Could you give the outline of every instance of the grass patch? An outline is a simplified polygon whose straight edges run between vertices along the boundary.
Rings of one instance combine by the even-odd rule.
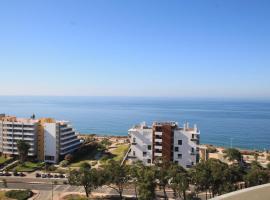
[[[41,168],[45,165],[44,164],[43,162],[36,162],[38,163],[30,162],[25,162],[24,164],[20,164],[13,169],[17,170],[19,172],[32,172]]]
[[[71,194],[66,196],[62,199],[65,200],[86,200],[88,199],[84,196],[75,194]]]
[[[12,199],[11,199],[5,196],[5,191],[0,191],[0,200],[14,200]]]
[[[73,156],[74,158],[69,166],[72,167],[79,167],[81,164],[86,162],[90,164],[91,162],[96,160],[96,155],[100,153],[101,155],[102,151],[102,150],[99,149],[98,144],[94,143],[93,144],[89,144],[83,147],[76,152]]]
[[[2,164],[11,159],[11,158],[6,157],[8,158],[3,157],[5,156],[0,156],[0,164]]]
[[[116,146],[118,147],[110,152],[114,155],[113,160],[118,161],[122,161],[125,155],[129,148],[129,144],[123,144],[118,146]]]
[[[21,200],[26,200],[31,197],[33,196],[33,194],[31,190],[9,190],[11,191],[7,191],[5,194],[5,196],[12,199]]]

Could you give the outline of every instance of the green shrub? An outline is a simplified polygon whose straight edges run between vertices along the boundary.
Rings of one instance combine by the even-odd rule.
[[[69,163],[67,160],[64,160],[60,162],[60,166],[63,167],[67,167]]]
[[[7,191],[5,194],[5,196],[12,199],[21,200],[26,200],[31,197],[32,197],[33,193],[31,190],[9,190],[11,191]]]

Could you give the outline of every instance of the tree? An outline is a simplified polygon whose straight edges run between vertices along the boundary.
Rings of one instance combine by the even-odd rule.
[[[267,164],[267,169],[270,170],[270,163]]]
[[[224,158],[226,158],[230,161],[232,162],[236,160],[238,163],[242,162],[242,155],[240,151],[234,148],[228,148],[230,149],[226,149],[224,153],[225,153]]]
[[[190,171],[191,179],[192,183],[196,186],[196,190],[199,191],[205,191],[206,193],[206,200],[207,200],[208,196],[207,194],[210,189],[210,184],[211,172],[208,166],[207,161],[204,161],[199,163]]]
[[[176,165],[172,165],[169,170],[170,182],[170,186],[173,190],[175,195],[175,197],[184,198],[182,199],[186,200],[186,192],[188,189],[190,180],[188,172],[182,167],[178,165],[174,164]]]
[[[125,185],[128,182],[129,178],[128,173],[128,169],[125,165],[121,165],[121,163],[113,160],[110,160],[107,165],[104,166],[104,174],[105,179],[104,181],[107,186],[113,189],[118,193],[119,193],[120,199],[123,199],[123,196],[122,196]]]
[[[84,165],[85,166],[81,166],[79,170],[72,170],[69,175],[68,179],[70,184],[73,185],[79,186],[83,186],[87,197],[89,197],[89,196],[93,190],[94,189],[101,185],[102,185],[102,181],[100,172],[95,169],[91,169],[91,167]]]
[[[68,163],[72,162],[73,158],[73,155],[71,154],[67,154],[66,156],[65,154],[64,160],[68,161]]]
[[[7,185],[7,183],[6,179],[2,179],[3,187],[5,188],[9,187]]]
[[[206,199],[208,199],[207,194],[209,190],[213,197],[214,196],[218,194],[219,195],[229,191],[233,190],[233,185],[231,182],[231,172],[229,169],[228,165],[216,159],[210,159],[208,160],[197,164],[194,169],[191,170],[191,179],[199,191],[205,191],[206,193]]]
[[[26,161],[30,147],[30,146],[26,141],[22,140],[18,140],[17,143],[17,147],[20,159],[20,162],[23,163]]]
[[[128,168],[129,175],[132,182],[134,186],[135,194],[137,200],[138,198],[138,191],[137,193],[138,187],[138,181],[141,171],[142,170],[144,166],[143,166],[142,162],[139,161],[134,163]]]
[[[156,163],[155,167],[156,179],[158,180],[158,184],[159,186],[162,190],[164,195],[164,199],[166,200],[168,199],[166,191],[166,187],[168,184],[170,178],[169,174],[169,170],[171,166],[171,163],[164,159],[165,160],[157,160]]]
[[[138,183],[138,192],[139,200],[144,200],[155,199],[155,191],[156,185],[155,170],[151,167],[143,166],[140,170],[138,174],[137,185]]]
[[[270,179],[270,176],[267,170],[263,169],[263,168],[258,162],[254,161],[253,161],[250,168],[247,173],[244,177],[245,182],[248,187],[250,187],[267,183]]]

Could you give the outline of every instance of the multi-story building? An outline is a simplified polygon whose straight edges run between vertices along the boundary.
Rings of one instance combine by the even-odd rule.
[[[129,130],[129,135],[131,143],[131,147],[129,153],[129,159],[134,160],[138,160],[142,161],[146,165],[150,165],[154,164],[156,160],[165,159],[172,162],[176,163],[186,168],[189,168],[194,165],[199,161],[199,137],[200,133],[198,129],[195,124],[191,129],[188,123],[184,124],[183,127],[179,127],[176,122],[154,122],[151,128],[144,123],[135,126]]]
[[[30,145],[28,156],[36,157],[40,160],[50,163],[58,163],[61,158],[67,154],[72,152],[79,148],[81,143],[72,127],[68,122],[64,121],[56,121],[53,119],[48,118],[44,119],[32,119],[18,118],[10,116],[6,116],[2,114],[0,117],[0,153],[7,155],[18,155],[17,144],[17,140],[23,140],[27,141]]]

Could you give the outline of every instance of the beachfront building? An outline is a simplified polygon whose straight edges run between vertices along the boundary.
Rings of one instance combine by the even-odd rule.
[[[31,156],[35,156],[37,153],[37,135],[36,133],[38,129],[38,123],[36,120],[28,119],[24,119],[8,116],[6,116],[2,114],[0,117],[0,151],[2,154],[9,155],[18,155],[18,151],[17,146],[16,144],[17,140],[23,140],[27,141],[30,146],[29,152],[28,155]]]
[[[81,143],[76,134],[70,123],[63,121],[57,121],[50,118],[36,119],[20,118],[8,116],[2,114],[0,117],[0,151],[1,153],[9,156],[18,155],[17,145],[16,144],[18,140],[23,140],[27,141],[30,145],[30,147],[28,155],[37,158],[42,161],[49,163],[58,163],[60,159],[64,157],[66,154],[71,153],[78,149]]]
[[[146,165],[152,165],[158,160],[167,160],[178,164],[186,168],[189,168],[196,164],[199,160],[199,138],[200,132],[195,124],[191,129],[188,123],[184,124],[182,128],[175,122],[154,122],[151,127],[147,126],[146,123],[142,123],[131,128],[128,132],[130,138],[131,146],[129,153],[128,158],[133,161],[140,160]]]

